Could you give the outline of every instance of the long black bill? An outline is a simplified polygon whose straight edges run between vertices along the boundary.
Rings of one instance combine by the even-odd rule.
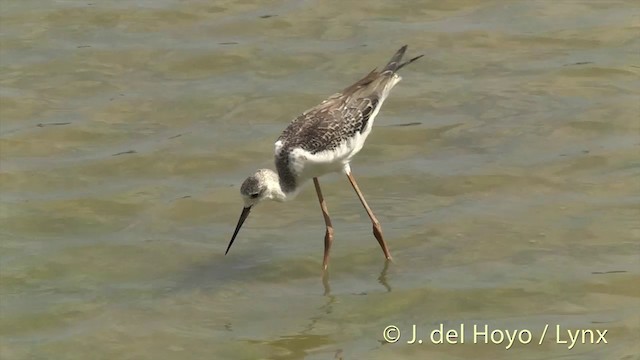
[[[225,252],[225,256],[228,253],[238,233],[244,222],[250,213],[251,207],[244,207],[241,214],[238,222],[232,237]]]

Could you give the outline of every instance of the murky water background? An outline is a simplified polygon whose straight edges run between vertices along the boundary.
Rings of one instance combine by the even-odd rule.
[[[426,358],[451,359],[638,359],[640,331],[640,110],[639,7],[635,1],[375,1],[371,2],[269,1],[5,1],[0,2],[0,128],[1,244],[0,358],[5,359],[411,359]],[[313,188],[307,188],[294,202],[265,204],[255,210],[229,255],[222,256],[240,211],[239,183],[257,167],[272,167],[273,142],[291,118],[380,65],[406,42],[411,55],[423,53],[427,56],[403,71],[404,78],[389,98],[364,149],[351,166],[381,223],[395,260],[387,269],[367,218],[346,179],[337,173],[321,181],[336,230],[329,278],[322,284],[321,267],[324,226]],[[460,345],[406,344],[412,324],[417,324],[424,338],[441,323],[450,328],[488,324],[491,329],[530,330],[534,337],[529,345]],[[607,344],[568,346],[556,343],[555,325],[570,329],[607,329]],[[384,344],[381,330],[391,324],[401,327],[403,338],[396,344]],[[552,327],[543,345],[536,344],[546,323]]]

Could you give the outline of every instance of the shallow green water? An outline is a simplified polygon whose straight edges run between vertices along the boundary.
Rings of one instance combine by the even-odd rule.
[[[0,358],[5,359],[423,359],[552,359],[637,359],[640,330],[640,112],[639,7],[632,1],[460,1],[456,2],[172,1],[4,1],[0,2],[0,201]],[[254,211],[228,257],[222,256],[241,208],[238,184],[257,167],[271,167],[273,142],[292,117],[385,62],[400,45],[408,43],[410,53],[427,55],[407,69],[376,121],[376,128],[351,167],[382,225],[395,261],[386,267],[366,216],[344,176],[337,174],[321,179],[336,232],[328,280],[320,276],[324,227],[313,189],[308,187],[294,202],[265,204]],[[533,342],[513,346],[469,343],[463,345],[405,344],[413,323],[426,334],[443,323],[445,327],[487,325],[492,329],[532,331]],[[555,328],[607,330],[607,344],[577,345],[571,350],[556,341]],[[385,344],[381,331],[390,324],[403,330],[403,338],[395,344]],[[541,346],[537,342],[546,324],[553,328]]]

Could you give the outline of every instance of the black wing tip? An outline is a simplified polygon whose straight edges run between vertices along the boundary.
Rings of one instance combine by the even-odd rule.
[[[407,61],[402,63],[397,67],[396,71],[413,62],[423,57],[425,55],[423,54],[420,55],[415,57]]]
[[[408,63],[412,62],[421,58],[425,55],[424,54],[420,54],[422,55],[419,55],[413,58],[406,62]]]
[[[401,62],[403,56],[408,48],[408,44],[404,44],[399,50],[398,49],[384,69],[383,72],[389,71],[394,73],[403,67],[424,56],[424,54],[415,57],[405,62]]]

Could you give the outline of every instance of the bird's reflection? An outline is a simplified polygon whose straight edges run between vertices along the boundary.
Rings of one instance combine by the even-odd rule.
[[[391,260],[385,260],[383,267],[377,279],[379,284],[383,286],[387,292],[391,292],[392,290],[387,278],[387,275]],[[329,273],[328,271],[324,271],[322,275],[322,283],[324,291],[323,294],[325,296],[332,297],[330,284]]]
[[[330,296],[331,290],[329,280],[329,272],[325,270],[324,272],[323,270],[322,281],[324,291],[323,295],[326,296]]]
[[[319,330],[315,328],[319,323],[336,321],[331,317],[334,312],[334,306],[340,306],[338,301],[340,294],[334,296],[331,292],[329,272],[325,271],[322,274],[322,279],[324,303],[319,306],[312,316],[308,317],[308,322],[301,331],[288,335],[284,335],[278,336],[274,339],[262,340],[264,339],[252,340],[248,342],[289,350],[282,354],[274,357],[274,359],[282,360],[286,360],[302,358],[308,356],[307,349],[326,349],[326,357],[341,360],[344,358],[343,348],[335,348],[335,341],[331,333],[327,334],[322,333],[318,334]],[[390,266],[390,261],[386,260],[377,280],[384,288],[388,293],[392,290],[387,278],[387,273]]]
[[[388,293],[392,291],[392,289],[388,282],[387,277],[387,272],[391,261],[387,259],[384,264],[383,268],[378,278],[378,282],[383,286],[384,286]]]

